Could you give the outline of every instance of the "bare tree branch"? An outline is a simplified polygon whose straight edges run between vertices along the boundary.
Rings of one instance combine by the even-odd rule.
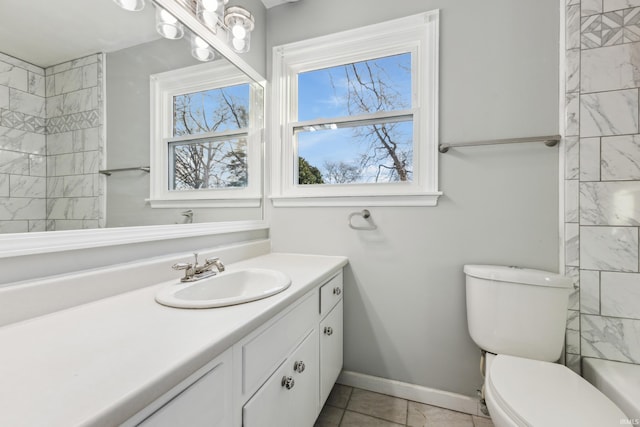
[[[247,186],[246,139],[215,141],[204,139],[173,145],[174,171],[174,181],[173,185],[175,189],[189,189],[212,188],[235,186]],[[248,127],[248,115],[246,102],[227,93],[223,88],[205,92],[177,96],[174,101],[174,132],[176,136],[212,133],[225,129],[240,129]]]

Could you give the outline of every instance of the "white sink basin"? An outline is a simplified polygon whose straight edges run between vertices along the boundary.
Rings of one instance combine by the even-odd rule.
[[[195,282],[173,284],[162,289],[156,296],[156,301],[163,305],[179,308],[209,308],[220,307],[244,303],[269,297],[285,290],[290,286],[291,281],[288,276],[278,271],[266,269],[249,268],[235,271],[226,271],[209,278],[202,279]]]

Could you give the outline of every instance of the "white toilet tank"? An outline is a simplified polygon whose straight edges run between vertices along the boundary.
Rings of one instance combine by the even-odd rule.
[[[467,314],[468,327],[471,337],[480,348],[489,352],[545,361],[557,361],[560,357],[564,341],[569,295],[572,288],[572,282],[570,278],[545,271],[513,267],[485,265],[465,265]]]

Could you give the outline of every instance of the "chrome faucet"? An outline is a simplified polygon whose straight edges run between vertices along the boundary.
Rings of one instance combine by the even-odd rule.
[[[225,266],[218,257],[205,259],[205,263],[202,265],[198,265],[198,253],[194,253],[194,263],[176,263],[171,267],[175,270],[185,270],[185,276],[181,278],[181,282],[191,282],[195,281],[216,275],[218,272],[222,272],[225,270]],[[213,265],[216,267],[217,271],[212,270]]]

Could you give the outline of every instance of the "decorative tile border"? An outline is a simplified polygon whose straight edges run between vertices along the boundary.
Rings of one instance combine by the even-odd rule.
[[[602,15],[594,15],[581,18],[581,48],[586,49],[600,47],[602,46]]]
[[[580,33],[581,49],[590,49],[627,43],[631,43],[640,41],[640,7],[634,7],[625,9],[605,12],[581,17]]]
[[[46,134],[46,119],[19,112],[9,110],[4,108],[0,110],[0,126],[19,130],[32,132],[40,134]]]
[[[46,120],[46,134],[53,134],[77,130],[87,129],[97,127],[101,125],[99,110],[94,110],[67,115],[58,117],[54,117]]]

